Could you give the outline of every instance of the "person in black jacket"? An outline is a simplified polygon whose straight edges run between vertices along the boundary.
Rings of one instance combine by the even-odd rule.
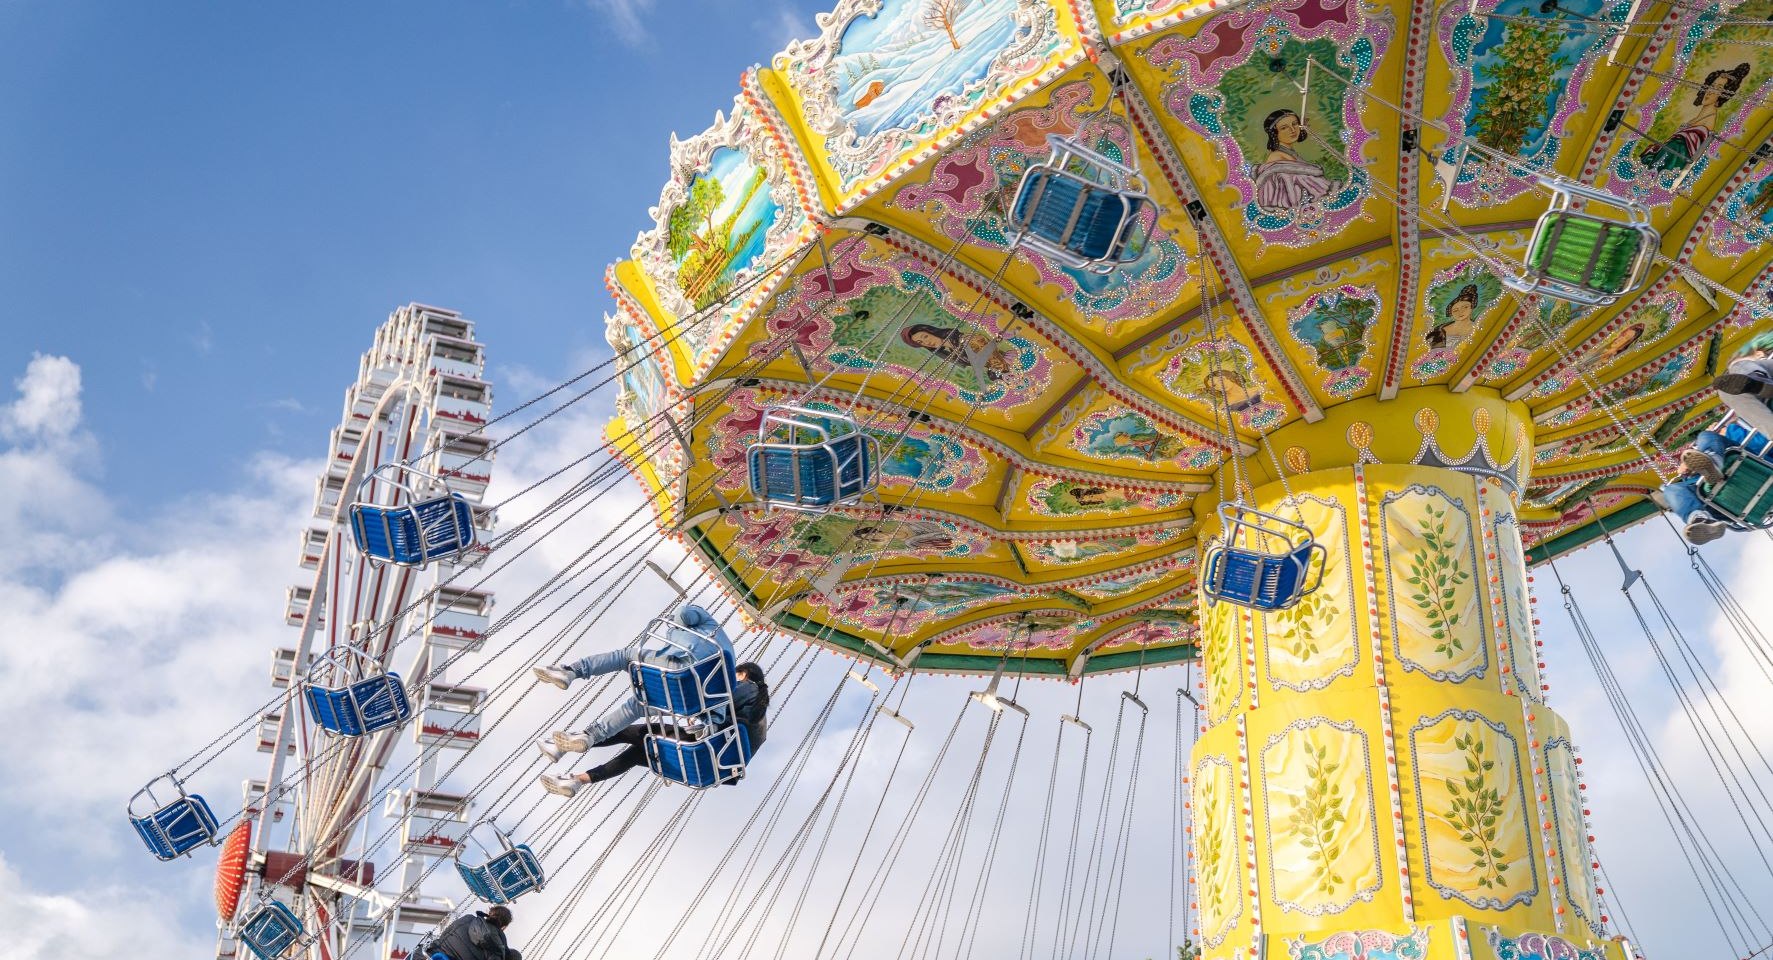
[[[504,930],[512,922],[512,913],[506,906],[496,905],[486,911],[459,918],[450,924],[431,945],[429,960],[433,960],[440,955],[452,960],[521,960],[521,952],[508,946]]]
[[[643,741],[650,730],[646,724],[634,724],[591,746],[621,746],[625,748],[610,760],[583,772],[571,775],[541,775],[540,782],[550,793],[571,797],[583,786],[612,779],[632,769],[647,765]],[[735,667],[737,679],[733,692],[734,721],[744,726],[753,755],[767,738],[768,685],[761,667],[753,662],[744,662]],[[667,736],[686,741],[698,739],[698,732],[678,726],[653,729]]]

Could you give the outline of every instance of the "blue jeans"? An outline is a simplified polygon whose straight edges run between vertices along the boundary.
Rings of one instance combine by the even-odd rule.
[[[1729,423],[1722,434],[1708,430],[1699,434],[1692,446],[1710,457],[1722,469],[1725,455],[1730,448],[1740,447],[1749,454],[1763,457],[1767,455],[1769,438],[1750,433],[1747,428],[1737,423]],[[1671,511],[1685,522],[1690,522],[1695,514],[1709,511],[1696,490],[1698,476],[1685,476],[1662,486],[1661,491]]]
[[[1696,491],[1697,476],[1685,476],[1677,479],[1661,487],[1661,492],[1669,507],[1670,512],[1679,517],[1683,523],[1691,522],[1696,514],[1705,513],[1709,514],[1704,503]]]
[[[716,620],[701,607],[687,604],[674,615],[676,622],[668,631],[672,644],[656,641],[655,647],[628,647],[594,654],[565,665],[579,679],[625,671],[630,664],[638,661],[670,668],[686,667],[695,662],[731,649],[730,642]],[[629,695],[604,713],[586,729],[585,733],[593,745],[610,740],[625,728],[645,718],[645,708],[636,697]]]

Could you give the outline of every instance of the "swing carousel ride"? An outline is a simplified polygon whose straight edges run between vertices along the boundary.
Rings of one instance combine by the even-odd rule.
[[[462,499],[483,494],[496,419],[428,436],[434,403],[479,403],[479,348],[452,313],[414,306],[396,315],[364,367],[376,459],[338,464],[329,526],[310,532],[304,559],[326,573],[302,600],[303,640],[280,676],[304,697],[275,716],[274,766],[240,823],[295,805],[290,855],[245,840],[225,868],[249,874],[261,904],[243,917],[224,905],[224,951],[337,958],[373,941],[395,959],[468,902],[428,901],[418,886],[448,858],[476,898],[500,903],[542,886],[570,819],[550,814],[527,845],[487,822],[488,856],[466,854],[472,799],[516,759],[472,789],[444,788],[434,758],[480,711],[488,693],[446,682],[444,668],[510,626],[483,591],[450,586],[612,475],[631,474],[645,491],[646,538],[672,537],[706,575],[692,594],[764,637],[791,636],[852,660],[881,717],[903,720],[879,688],[922,672],[993,675],[976,702],[1028,716],[999,679],[1068,678],[1199,662],[1199,682],[1177,692],[1177,824],[1186,823],[1184,925],[1205,959],[1628,960],[1636,951],[1607,918],[1574,737],[1546,699],[1533,570],[1657,513],[1648,495],[1675,475],[1679,451],[1720,415],[1712,378],[1772,318],[1767,237],[1773,230],[1773,0],[1706,6],[1674,0],[1205,0],[841,0],[811,38],[742,75],[734,105],[703,133],[670,143],[670,177],[630,258],[608,268],[610,371],[617,406],[595,474],[490,543],[491,511]],[[390,767],[385,730],[407,724],[415,709],[426,718],[416,779],[381,815],[403,828],[404,889],[380,894],[346,843]],[[168,860],[223,832],[212,812],[183,793],[190,763],[135,818],[146,844]],[[752,746],[732,728],[725,747],[647,758],[658,779],[705,789],[743,777]],[[1740,955],[1765,944],[1711,848],[1695,879],[1726,902]],[[730,683],[731,655],[695,679],[703,709]],[[425,635],[404,684],[386,671],[401,636]],[[1764,488],[1731,501],[1739,527],[1766,525]],[[1051,822],[1042,825],[1028,929],[1044,892]],[[1738,611],[1720,578],[1690,552],[1714,600]],[[528,661],[555,663],[571,638],[563,629]],[[465,353],[471,370],[440,369],[441,343]],[[1564,590],[1584,650],[1603,653]],[[415,392],[405,405],[377,400],[394,381]]]

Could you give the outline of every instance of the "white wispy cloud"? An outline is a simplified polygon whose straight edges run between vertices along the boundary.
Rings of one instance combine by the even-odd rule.
[[[637,47],[646,45],[652,38],[646,22],[655,4],[655,0],[585,0],[586,6],[602,17],[616,37],[629,46]]]

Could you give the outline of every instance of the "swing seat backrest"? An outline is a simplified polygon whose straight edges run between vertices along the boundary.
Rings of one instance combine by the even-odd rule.
[[[204,797],[186,794],[145,816],[131,816],[131,823],[150,851],[161,861],[173,860],[213,840],[218,832],[218,822]]]
[[[1265,611],[1285,609],[1298,602],[1307,591],[1307,580],[1315,555],[1323,549],[1313,542],[1299,547],[1291,553],[1279,556],[1237,548],[1218,546],[1209,551],[1202,588],[1209,598]]]
[[[260,960],[276,960],[303,936],[304,925],[289,907],[278,901],[270,900],[256,910],[241,927],[238,939]]]
[[[767,412],[758,441],[748,448],[747,459],[750,487],[755,497],[771,505],[799,509],[819,509],[854,502],[878,486],[878,442],[859,428],[851,417],[819,411],[784,408]]]
[[[1136,260],[1142,251],[1131,242],[1140,216],[1150,201],[1141,194],[1100,185],[1067,170],[1037,164],[1026,172],[1017,191],[1011,214],[1013,239],[1022,242],[1073,268],[1114,267]]]
[[[648,734],[643,741],[649,768],[660,777],[699,790],[736,782],[742,779],[751,756],[751,747],[748,735],[742,724],[730,723],[714,729],[701,739],[688,742],[657,734]]]
[[[1701,481],[1697,490],[1713,511],[1739,526],[1758,529],[1773,528],[1773,464],[1738,448],[1726,453],[1724,469],[1724,482],[1717,486]]]
[[[375,675],[340,687],[324,687],[309,683],[304,689],[310,713],[317,725],[334,734],[349,737],[356,737],[404,724],[413,715],[412,705],[397,673]]]
[[[531,849],[526,844],[518,844],[480,865],[469,865],[457,861],[456,865],[458,872],[471,892],[481,899],[494,904],[507,904],[523,894],[542,887],[545,879],[541,866]]]
[[[358,550],[368,557],[402,566],[422,566],[432,560],[463,553],[475,544],[472,508],[462,494],[450,493],[445,495],[398,506],[356,503],[350,509],[351,525]]]
[[[648,708],[682,717],[692,717],[720,707],[730,707],[737,676],[731,654],[724,650],[681,667],[637,661],[629,665],[630,678],[635,698]]]

